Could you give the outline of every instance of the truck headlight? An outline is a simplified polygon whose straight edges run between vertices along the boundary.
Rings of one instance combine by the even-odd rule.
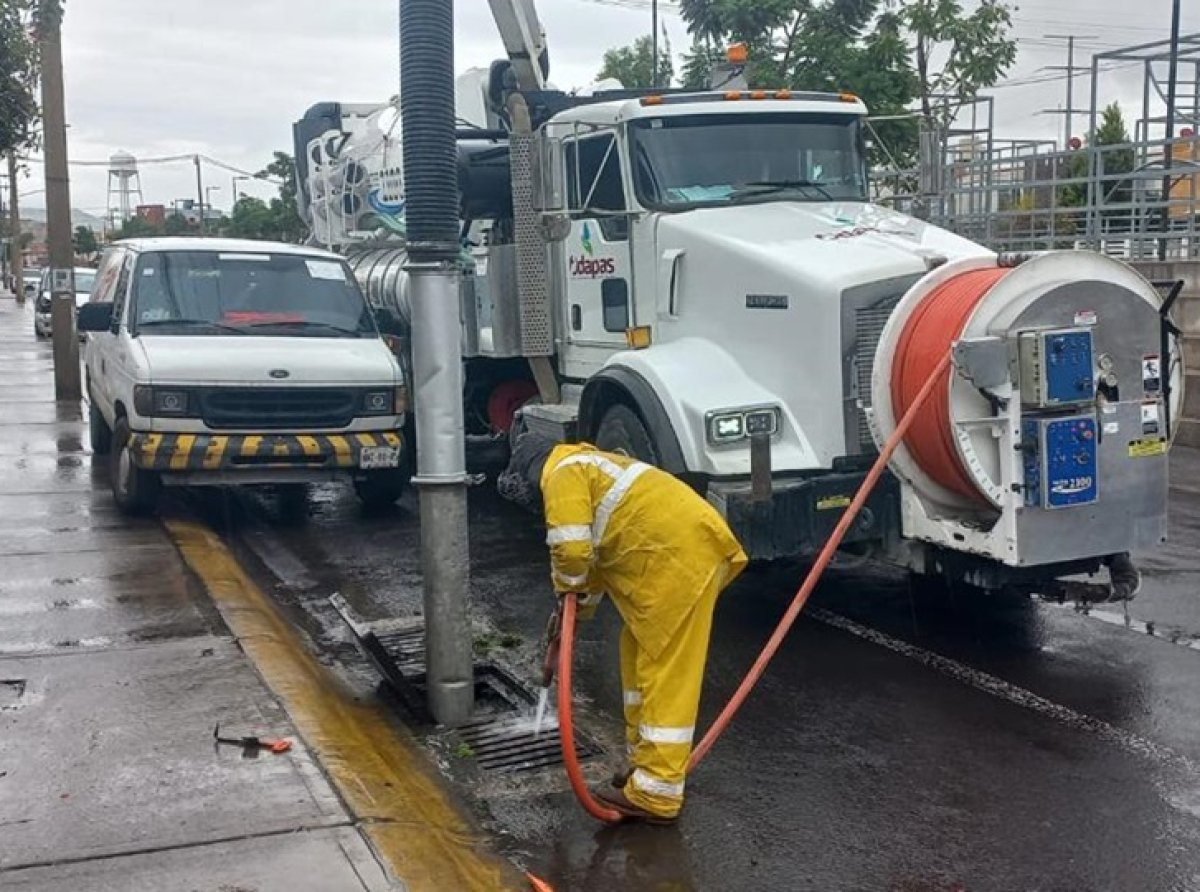
[[[134,388],[134,406],[139,415],[147,417],[189,417],[192,413],[192,399],[187,390],[139,385]]]
[[[401,387],[384,388],[364,391],[362,397],[362,414],[366,416],[380,416],[401,414],[407,410],[407,388]]]
[[[708,413],[706,420],[706,434],[711,445],[720,445],[734,443],[755,435],[773,436],[779,431],[781,412],[778,407],[755,407],[744,409],[720,410]]]

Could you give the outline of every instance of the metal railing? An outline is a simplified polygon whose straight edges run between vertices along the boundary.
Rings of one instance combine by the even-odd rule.
[[[938,187],[922,195],[918,184],[923,181],[918,170],[877,172],[872,181],[873,200],[919,216],[998,251],[1024,252],[1053,249],[1087,248],[1127,260],[1200,259],[1200,138],[1188,138],[1089,148],[1066,152],[1048,151],[1043,143],[982,156],[967,146],[949,147],[946,161],[923,180]],[[1167,152],[1173,153],[1169,175],[1166,163]]]

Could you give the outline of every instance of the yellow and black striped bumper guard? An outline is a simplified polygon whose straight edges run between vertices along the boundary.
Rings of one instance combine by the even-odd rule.
[[[383,447],[403,447],[401,432],[389,431],[380,433],[364,433],[295,435],[289,434],[233,435],[137,433],[131,435],[130,452],[135,464],[142,469],[164,471],[234,470],[238,469],[284,467],[293,468],[352,469],[361,466],[361,454],[364,449]]]

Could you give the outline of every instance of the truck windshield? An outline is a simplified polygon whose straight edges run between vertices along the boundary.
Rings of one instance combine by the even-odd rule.
[[[691,115],[635,120],[631,126],[636,191],[641,202],[652,209],[673,210],[771,200],[806,201],[866,201],[866,176],[858,116],[846,114],[746,113]]]
[[[264,336],[357,337],[377,335],[371,312],[343,261],[331,258],[284,253],[193,251],[146,252],[136,266],[129,318],[135,331],[166,335],[227,334],[234,333]]]

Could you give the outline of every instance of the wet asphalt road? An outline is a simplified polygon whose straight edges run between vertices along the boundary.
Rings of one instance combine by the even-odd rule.
[[[1175,491],[1171,546],[1143,559],[1148,579],[1126,622],[1119,607],[1085,616],[1069,607],[911,591],[906,582],[877,568],[840,569],[826,580],[747,705],[690,783],[686,814],[677,829],[600,828],[578,810],[559,769],[513,775],[490,775],[453,756],[454,735],[431,735],[431,743],[475,812],[508,853],[561,889],[702,890],[756,889],[1084,892],[1088,890],[1199,890],[1200,876],[1200,491]],[[364,517],[348,490],[333,486],[314,491],[307,520],[281,518],[269,497],[208,496],[204,509],[273,587],[317,646],[361,685],[375,682],[325,598],[337,590],[368,620],[410,616],[420,612],[416,509],[410,496],[394,512]],[[471,542],[477,645],[528,683],[536,677],[536,641],[551,605],[540,523],[481,488],[472,493]],[[799,580],[802,567],[750,570],[722,599],[717,615],[701,724],[706,726],[765,642]],[[618,763],[621,750],[615,614],[610,610],[583,633],[577,664],[580,722],[607,753],[589,769],[595,781]],[[1174,468],[1183,485],[1200,478],[1197,456],[1181,452]]]
[[[1119,609],[1085,615],[1055,605],[998,603],[912,591],[901,579],[875,569],[842,569],[830,575],[732,728],[691,780],[686,815],[676,828],[600,828],[578,810],[559,769],[504,775],[481,772],[451,734],[428,734],[432,754],[458,783],[458,792],[505,852],[562,890],[855,890],[1045,892],[1200,890],[1200,457],[1176,453],[1171,545],[1142,559],[1148,580],[1125,625]],[[55,650],[152,654],[146,645],[210,647],[220,628],[204,595],[176,567],[156,523],[124,521],[110,506],[106,475],[86,452],[77,409],[64,418],[13,393],[3,422],[33,431],[3,461],[5,556],[0,562],[9,613],[0,624],[0,651],[12,658]],[[337,590],[368,620],[413,616],[420,611],[417,520],[411,496],[393,511],[365,517],[347,486],[315,489],[307,519],[283,516],[270,493],[195,492],[167,499],[163,514],[198,516],[220,531],[327,662],[367,694],[378,682],[326,599]],[[481,489],[472,493],[473,594],[478,650],[529,683],[536,676],[537,640],[551,605],[540,523]],[[707,724],[755,657],[799,580],[800,567],[748,572],[724,597],[718,611],[701,724]],[[580,724],[606,753],[588,764],[594,781],[616,766],[621,752],[615,618],[610,609],[582,634],[577,668]],[[22,348],[0,360],[7,388],[22,388],[18,375],[45,375],[46,351]],[[44,753],[48,764],[87,767],[66,725]],[[154,586],[133,585],[115,570],[117,546],[136,546],[138,566],[154,575]],[[53,639],[41,639],[44,629],[13,605],[36,596],[54,614]],[[82,577],[92,581],[91,604],[57,590]],[[60,828],[69,842],[101,826],[81,811],[81,823]],[[98,721],[125,727],[112,702],[97,700]],[[29,840],[47,840],[44,830],[22,823]],[[245,710],[270,712],[257,693]],[[129,813],[153,826],[153,810]],[[197,706],[196,726],[212,720]]]

